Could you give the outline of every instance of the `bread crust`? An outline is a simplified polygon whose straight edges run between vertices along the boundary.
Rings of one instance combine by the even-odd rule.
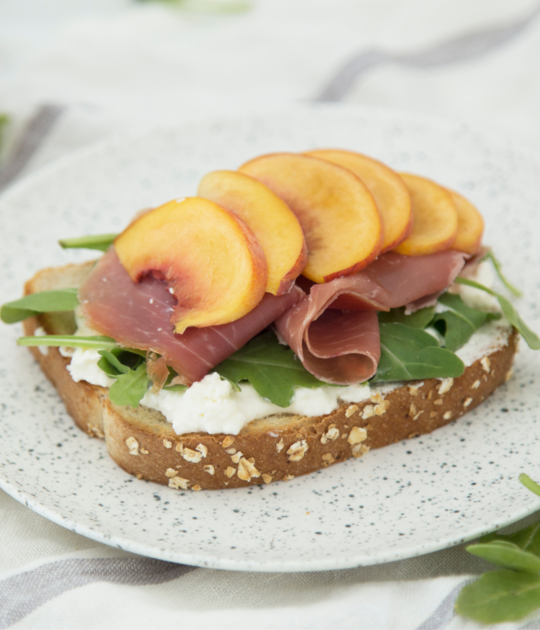
[[[294,416],[283,414],[252,421],[237,436],[221,434],[212,435],[202,432],[177,435],[161,413],[147,408],[118,407],[109,402],[106,388],[73,381],[67,369],[69,359],[61,356],[57,348],[49,348],[46,355],[37,348],[30,349],[46,375],[58,391],[78,427],[92,436],[105,438],[109,454],[118,465],[132,475],[181,490],[222,489],[286,480],[321,469],[353,457],[361,457],[370,450],[428,433],[453,421],[482,402],[510,376],[519,335],[512,329],[507,345],[468,366],[463,375],[455,379],[428,379],[422,382],[411,382],[384,395],[377,393],[363,403],[344,403],[331,414],[317,417]],[[25,287],[27,293],[63,286],[78,286],[92,266],[73,265],[68,267],[44,270],[35,276]],[[25,333],[31,336],[39,325],[49,334],[58,334],[59,323],[50,316],[40,316],[24,321]]]

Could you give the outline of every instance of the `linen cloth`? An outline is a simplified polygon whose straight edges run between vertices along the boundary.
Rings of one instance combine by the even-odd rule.
[[[188,11],[189,6],[112,0],[4,0],[0,5],[0,110],[11,114],[0,175],[0,187],[71,151],[122,130],[155,121],[177,122],[299,102],[334,100],[450,116],[502,132],[540,150],[540,4],[527,0],[408,0],[286,0],[254,0],[247,11],[229,14]],[[453,606],[460,587],[491,566],[465,552],[462,546],[416,558],[374,567],[311,573],[276,574],[231,572],[188,567],[136,556],[86,539],[42,518],[0,491],[0,628],[417,628],[481,628],[480,624],[455,616]],[[504,628],[540,628],[540,613],[518,623],[500,625]]]

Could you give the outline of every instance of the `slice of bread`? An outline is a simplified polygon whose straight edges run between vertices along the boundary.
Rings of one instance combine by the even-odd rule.
[[[292,479],[353,457],[360,457],[372,449],[430,432],[451,422],[479,404],[510,376],[518,339],[516,330],[508,333],[508,344],[478,360],[467,368],[461,377],[454,379],[428,379],[421,383],[408,383],[384,395],[377,393],[362,403],[344,403],[331,414],[315,417],[281,414],[252,421],[237,435],[197,433],[177,435],[161,413],[141,406],[137,409],[115,406],[108,400],[107,389],[83,382],[74,383],[66,367],[71,359],[62,356],[57,348],[31,348],[32,353],[49,379],[57,389],[78,427],[92,436],[104,438],[110,455],[124,470],[138,477],[183,490],[218,489],[240,487],[252,484]],[[26,294],[50,289],[79,286],[91,269],[92,263],[42,270],[24,286]],[[67,334],[75,331],[73,313],[54,313],[32,318],[24,322],[25,333],[31,336],[39,326],[49,334]]]

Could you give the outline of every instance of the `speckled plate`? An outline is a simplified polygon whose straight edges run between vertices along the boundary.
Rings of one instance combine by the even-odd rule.
[[[515,377],[480,408],[433,434],[394,445],[303,478],[245,489],[210,492],[182,492],[132,478],[111,462],[102,441],[90,438],[75,428],[58,397],[26,351],[14,345],[21,327],[0,326],[2,350],[0,357],[0,487],[42,515],[85,536],[141,554],[182,563],[228,569],[267,571],[306,571],[367,565],[410,557],[450,546],[521,518],[540,507],[540,500],[522,488],[516,479],[522,470],[540,479],[540,437],[539,433],[540,361],[527,347],[517,358]],[[210,169],[235,168],[247,159],[265,152],[336,146],[359,150],[383,160],[395,168],[424,174],[465,193],[481,208],[487,223],[486,241],[494,246],[508,273],[526,291],[519,307],[525,319],[540,330],[539,240],[540,158],[507,141],[462,124],[381,111],[326,106],[169,128],[156,128],[116,138],[62,160],[12,187],[0,200],[2,302],[20,295],[22,282],[40,268],[82,260],[86,253],[60,250],[55,244],[59,237],[120,230],[137,210],[195,192],[200,177]]]

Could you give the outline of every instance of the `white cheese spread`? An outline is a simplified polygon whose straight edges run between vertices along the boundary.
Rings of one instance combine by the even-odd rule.
[[[109,387],[116,381],[104,373],[98,366],[98,362],[101,358],[97,350],[76,348],[71,356],[71,362],[67,367],[74,381],[78,382],[82,380],[94,385],[98,385],[104,387]]]
[[[500,349],[508,344],[509,332],[511,325],[504,317],[499,320],[494,320],[487,323],[478,330],[469,340],[466,344],[456,351],[456,355],[462,360],[466,367],[468,367],[478,360]]]
[[[368,399],[371,393],[369,386],[302,388],[297,388],[290,406],[285,408],[280,407],[263,399],[250,384],[242,383],[240,392],[235,390],[229,382],[223,379],[216,372],[206,376],[183,393],[163,391],[154,395],[149,389],[142,401],[143,405],[161,412],[173,426],[174,431],[178,434],[201,431],[212,433],[238,434],[243,427],[252,420],[276,414],[295,414],[307,416],[316,416],[330,413],[338,407],[340,398],[349,402],[358,402]]]

